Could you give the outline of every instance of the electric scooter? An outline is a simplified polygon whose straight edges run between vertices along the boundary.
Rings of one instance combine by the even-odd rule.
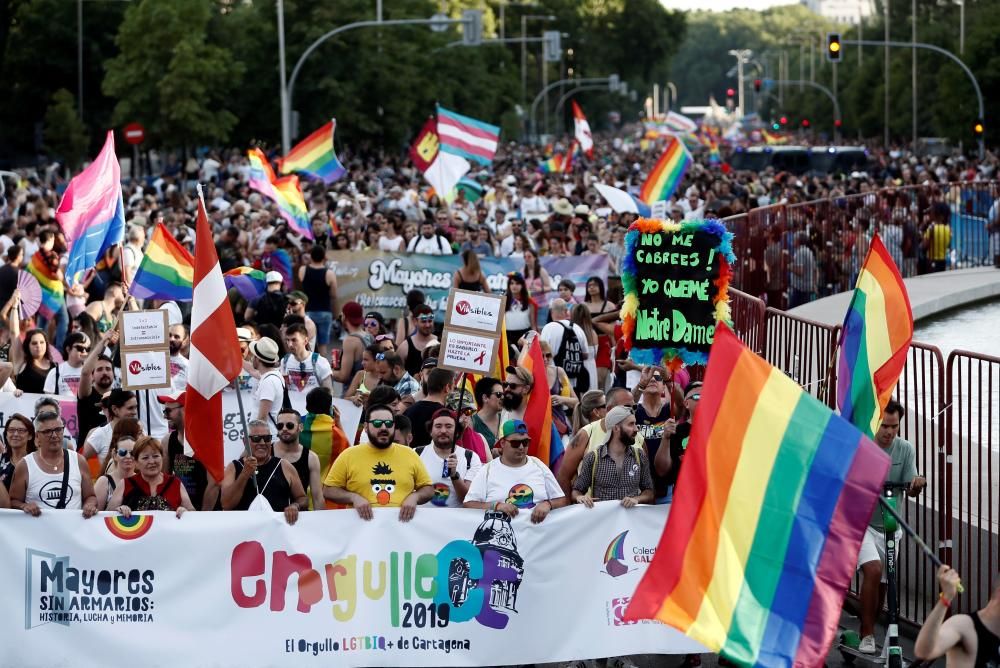
[[[858,650],[860,639],[857,633],[851,630],[842,630],[838,648],[846,664],[853,665],[857,659],[871,666],[887,666],[887,668],[903,668],[911,662],[904,659],[898,636],[898,619],[899,613],[896,533],[899,528],[897,517],[898,499],[908,490],[908,484],[898,483],[886,483],[879,501],[883,519],[883,530],[886,549],[886,569],[888,614],[886,639],[881,651],[874,654],[863,653]],[[886,510],[887,505],[890,511]]]

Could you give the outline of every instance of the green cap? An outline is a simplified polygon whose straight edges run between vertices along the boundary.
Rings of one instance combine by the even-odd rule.
[[[512,419],[503,423],[500,430],[500,438],[506,438],[512,435],[521,435],[528,436],[528,429],[526,424],[522,420]]]

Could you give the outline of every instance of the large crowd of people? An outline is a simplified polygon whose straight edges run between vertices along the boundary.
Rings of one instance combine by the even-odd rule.
[[[593,158],[578,156],[570,173],[545,174],[538,169],[545,149],[512,143],[503,145],[492,166],[470,174],[482,192],[474,202],[463,190],[450,204],[431,192],[411,164],[397,157],[356,156],[346,160],[347,174],[332,186],[307,186],[314,240],[291,232],[272,203],[250,190],[245,151],[210,151],[182,162],[166,155],[161,174],[125,185],[126,237],[83,276],[65,276],[66,241],[54,215],[65,181],[28,175],[8,185],[0,216],[0,384],[4,393],[42,395],[32,413],[6,415],[0,459],[0,503],[36,515],[50,508],[119,512],[268,510],[282,513],[290,525],[305,511],[352,508],[367,521],[379,507],[397,508],[400,522],[439,506],[481,508],[514,516],[524,511],[535,524],[568,504],[620,503],[624,508],[671,501],[703,387],[688,370],[636,365],[625,356],[618,319],[618,273],[631,214],[614,212],[599,195],[595,182],[636,192],[659,153],[641,142],[639,132],[597,139]],[[839,249],[848,263],[829,256],[815,218],[779,221],[761,235],[763,265],[753,268],[754,292],[780,308],[803,303],[828,290],[843,290],[863,259],[875,222],[906,273],[943,269],[949,248],[947,182],[994,180],[997,159],[920,158],[901,151],[874,151],[869,172],[805,177],[783,173],[734,171],[699,154],[666,210],[674,220],[732,217],[769,204],[852,198]],[[201,182],[223,272],[248,265],[264,271],[267,292],[248,302],[236,288],[230,293],[245,369],[228,390],[242,392],[250,414],[245,455],[228,463],[222,481],[212,480],[183,439],[190,304],[137,303],[128,293],[154,224],[163,223],[179,242],[194,250],[195,186]],[[327,252],[364,250],[462,257],[453,285],[466,290],[491,291],[479,259],[512,256],[524,264],[507,278],[505,323],[511,363],[503,381],[489,376],[464,386],[459,375],[438,366],[440,324],[419,289],[408,292],[403,317],[391,318],[340,293]],[[119,384],[116,320],[123,307],[168,310],[172,388],[157,393],[125,391]],[[524,420],[527,397],[536,391],[551,394],[553,418],[566,450],[558,469],[528,455],[530,435]],[[866,578],[863,650],[875,652],[872,627],[885,549],[875,518],[859,566]],[[59,286],[48,314],[22,318],[18,272],[29,263],[42,265]],[[571,280],[553,284],[539,257],[606,256],[608,281],[594,275],[580,291]],[[917,493],[924,484],[913,466],[913,447],[896,434],[902,408],[893,406],[878,441],[901,465],[899,481]],[[937,201],[912,201],[885,210],[865,197],[879,189],[925,184],[942,186]],[[546,388],[516,360],[538,336],[546,365]],[[348,399],[365,411],[358,430],[346,432],[332,398]],[[986,225],[1000,248],[1000,206],[992,204]],[[896,214],[928,204],[930,215],[917,219]],[[289,276],[273,260],[279,251],[292,262]],[[62,414],[75,401],[75,419]]]

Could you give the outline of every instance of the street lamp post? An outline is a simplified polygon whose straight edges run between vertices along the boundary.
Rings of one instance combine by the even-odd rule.
[[[729,50],[728,54],[736,57],[737,61],[738,95],[738,117],[741,118],[744,116],[744,72],[743,68],[744,64],[748,63],[753,53],[750,49]]]
[[[526,107],[527,101],[527,42],[523,40],[527,37],[527,23],[528,19],[551,21],[557,20],[554,15],[548,15],[526,14],[521,16],[521,86],[522,92],[521,97],[522,107]]]

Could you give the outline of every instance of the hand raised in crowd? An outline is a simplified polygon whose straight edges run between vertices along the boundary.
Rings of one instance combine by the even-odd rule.
[[[943,565],[939,567],[937,574],[938,581],[941,589],[941,593],[947,601],[952,601],[958,595],[961,579],[957,571],[956,571],[948,565]]]

